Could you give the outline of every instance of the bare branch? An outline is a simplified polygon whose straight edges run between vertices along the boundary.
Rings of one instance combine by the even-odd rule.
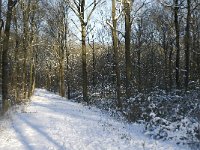
[[[72,22],[76,27],[79,31],[80,33],[81,31],[77,25],[74,21],[75,20],[71,19]]]
[[[106,19],[106,24],[108,24],[113,31],[113,25],[107,20]]]
[[[87,30],[87,35],[92,31],[93,31],[95,27],[95,22],[94,25],[92,28],[88,28],[89,30],[88,32]]]
[[[88,16],[86,22],[88,22],[90,20],[91,16],[94,11],[96,7],[102,0],[97,0],[99,1],[94,0],[92,4],[91,5],[93,4],[93,7]]]

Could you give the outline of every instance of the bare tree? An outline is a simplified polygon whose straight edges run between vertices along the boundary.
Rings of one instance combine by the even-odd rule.
[[[1,45],[1,40],[2,32],[1,34],[4,24],[4,22],[2,18],[2,0],[0,0],[0,43]],[[0,52],[1,54],[1,50],[2,48],[0,44],[0,46]]]
[[[4,23],[3,19],[2,19],[2,0],[0,0],[0,63],[2,62],[2,29],[3,29]],[[2,70],[2,64],[0,64],[0,70]],[[2,73],[0,74],[0,78],[3,78],[1,77]],[[1,81],[2,82],[2,81]],[[2,83],[1,84],[2,84]],[[1,89],[2,90],[2,89]]]
[[[86,32],[86,28],[91,18],[92,14],[96,8],[97,6],[101,1],[102,0],[93,0],[87,7],[86,4],[86,0],[72,0],[69,5],[71,9],[75,14],[78,18],[81,24],[81,33],[82,51],[82,81],[83,99],[85,102],[89,102],[88,95],[88,83],[87,70],[87,66],[86,59],[87,61],[86,50],[86,38],[87,34]],[[91,6],[91,9],[87,16],[86,15],[86,10],[90,8]]]
[[[131,86],[131,64],[130,49],[131,39],[130,41],[131,31],[131,21],[130,17],[131,9],[131,1],[129,0],[125,0],[123,1],[125,16],[125,52],[126,68],[126,97],[129,98],[130,98]]]
[[[114,54],[113,53],[114,57],[114,68],[116,76],[116,86],[117,100],[117,104],[118,108],[122,108],[121,94],[120,85],[121,87],[120,74],[119,61],[118,42],[118,37],[117,22],[120,16],[121,15],[117,16],[116,11],[116,0],[112,0],[112,24],[108,22],[107,22],[110,27],[111,27],[112,35],[113,48]]]
[[[59,85],[60,95],[63,97],[65,97],[66,93],[65,88],[65,65],[64,65],[66,57],[67,45],[67,40],[68,24],[67,20],[68,18],[67,14],[68,12],[68,5],[63,1],[59,4],[60,10],[58,15],[59,17],[59,32],[58,30],[60,47],[59,50],[59,66],[60,66],[59,70],[59,74],[60,78],[59,81]],[[68,71],[68,68],[67,69]]]
[[[23,81],[22,88],[23,94],[25,99],[28,98],[28,87],[27,82],[28,76],[27,67],[28,55],[29,37],[29,30],[30,30],[29,26],[29,22],[31,7],[31,0],[27,0],[29,1],[20,1],[21,9],[22,9],[23,23],[23,50],[24,54],[23,63],[23,78],[22,83]]]
[[[5,35],[3,40],[3,44],[2,59],[2,96],[3,106],[3,110],[6,111],[11,103],[10,102],[8,86],[9,78],[9,64],[8,55],[9,45],[10,29],[12,17],[12,12],[13,8],[16,4],[17,1],[9,0],[8,1],[7,8],[6,23],[4,33]]]
[[[187,24],[186,22],[186,27],[185,31],[186,29],[185,42],[185,87],[186,91],[188,89],[189,75],[190,58],[190,22],[191,18],[190,20],[191,16],[191,1],[189,0],[187,0],[187,20],[186,18],[187,22],[186,20]]]
[[[176,49],[176,85],[179,90],[180,86],[180,33],[179,18],[179,0],[174,0],[174,22],[175,26],[176,42],[176,47],[175,45]]]

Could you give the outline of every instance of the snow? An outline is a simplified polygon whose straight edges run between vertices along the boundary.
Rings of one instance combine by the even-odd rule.
[[[96,108],[87,106],[73,102],[71,102],[59,96],[42,89],[36,89],[34,96],[31,97],[31,102],[14,110],[10,111],[9,115],[0,120],[0,150],[181,150],[187,149],[186,146],[175,145],[174,143],[159,141],[152,139],[143,133],[144,126],[137,124],[132,124],[124,123],[109,116],[110,115]]]

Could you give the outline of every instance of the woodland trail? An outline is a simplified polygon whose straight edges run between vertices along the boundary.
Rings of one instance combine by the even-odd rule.
[[[21,106],[15,110],[10,111],[10,115],[2,121],[0,123],[0,150],[173,150],[184,149],[172,144],[154,140],[146,136],[142,133],[143,127],[138,124],[130,124],[115,120],[116,119],[110,117],[107,113],[102,113],[99,109],[72,102],[69,101],[59,96],[42,89],[36,89],[34,96],[33,95],[29,104]]]

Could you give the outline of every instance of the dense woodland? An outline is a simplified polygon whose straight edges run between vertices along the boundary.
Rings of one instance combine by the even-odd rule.
[[[35,88],[44,88],[56,93],[63,97],[87,104],[95,105],[101,108],[108,110],[112,109],[112,113],[120,112],[130,121],[145,122],[148,131],[153,131],[159,124],[160,130],[153,136],[156,138],[170,138],[166,127],[170,124],[177,123],[172,130],[187,130],[186,137],[180,139],[189,143],[198,143],[200,138],[200,42],[200,0],[100,0],[0,0],[0,16],[1,20],[0,29],[1,48],[2,104],[2,109],[4,112],[10,107],[27,101],[33,93]],[[187,118],[188,122],[183,126],[181,121]]]

